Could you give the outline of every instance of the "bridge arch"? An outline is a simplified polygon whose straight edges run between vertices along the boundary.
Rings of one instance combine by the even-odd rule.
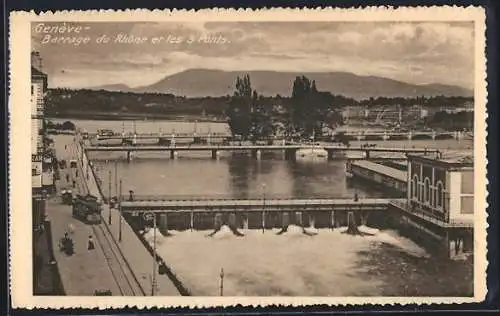
[[[425,177],[424,184],[424,203],[429,204],[430,204],[431,193],[430,180],[428,177]]]
[[[441,134],[437,134],[435,138],[437,140],[441,140],[454,139],[455,137],[455,136],[449,133],[443,133]]]
[[[418,176],[416,175],[414,175],[412,181],[411,186],[412,184],[412,198],[418,199],[419,192],[418,187]]]
[[[441,209],[443,208],[444,190],[444,186],[442,181],[438,180],[436,184],[435,197],[434,204],[436,205],[433,205],[439,209]]]
[[[416,133],[412,135],[412,140],[428,140],[432,139],[432,135],[420,133]]]

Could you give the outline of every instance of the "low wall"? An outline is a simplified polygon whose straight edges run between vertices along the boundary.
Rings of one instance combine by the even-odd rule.
[[[86,152],[83,149],[81,143],[77,143],[77,151],[78,157],[82,166],[82,170],[84,174],[82,174],[87,184],[87,189],[89,190],[89,194],[91,194],[97,197],[99,201],[103,203],[108,202],[105,200],[105,196],[100,185],[97,177],[94,170],[91,165],[91,161],[88,157]]]

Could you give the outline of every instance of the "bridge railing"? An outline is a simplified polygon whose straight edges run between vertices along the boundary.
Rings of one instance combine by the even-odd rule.
[[[433,216],[432,213],[426,211],[417,207],[413,208],[407,201],[401,202],[403,201],[392,200],[391,204],[401,209],[405,212],[412,214],[421,218],[436,225],[445,227],[449,226],[456,227],[470,227],[472,226],[471,222],[464,220],[455,219],[451,219],[447,221],[443,219],[436,218],[436,216]]]
[[[323,194],[325,195],[303,196],[278,195],[274,194],[266,195],[257,195],[257,194],[245,196],[236,196],[228,194],[223,194],[206,196],[186,195],[140,195],[132,194],[132,201],[233,201],[237,200],[244,201],[252,200],[256,201],[275,200],[281,200],[285,201],[292,200],[298,200],[305,199],[303,200],[326,199],[354,199],[354,195],[331,195]],[[122,201],[130,201],[130,195],[123,194],[122,197]]]

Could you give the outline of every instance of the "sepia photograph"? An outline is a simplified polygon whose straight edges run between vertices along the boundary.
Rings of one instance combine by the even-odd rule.
[[[31,150],[31,210],[20,219],[31,223],[31,296],[128,296],[271,297],[431,297],[472,298],[485,293],[477,293],[478,248],[485,248],[485,231],[476,232],[486,217],[486,160],[480,156],[485,151],[484,122],[485,110],[484,87],[484,61],[477,56],[484,53],[484,26],[474,16],[461,18],[381,19],[215,19],[125,19],[91,20],[32,15],[25,28],[31,36],[23,44],[23,70],[30,57],[31,115]]]

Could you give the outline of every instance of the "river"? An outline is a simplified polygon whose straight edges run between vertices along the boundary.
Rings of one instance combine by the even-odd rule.
[[[225,270],[225,295],[374,296],[472,296],[472,264],[450,261],[435,257],[423,248],[392,230],[382,230],[369,237],[350,236],[334,231],[326,230],[313,237],[290,233],[284,236],[277,236],[270,232],[247,231],[245,237],[240,238],[222,233],[212,239],[205,237],[208,232],[173,232],[174,237],[164,237],[158,233],[158,251],[185,285],[196,295],[218,295],[220,268]],[[123,181],[123,193],[133,190],[137,195],[244,198],[251,197],[353,197],[356,191],[360,197],[375,197],[385,195],[363,184],[347,184],[343,161],[305,162],[293,162],[267,156],[258,161],[247,156],[228,155],[218,160],[212,160],[207,152],[182,156],[174,160],[159,156],[140,155],[127,164],[123,154],[92,153],[92,158],[107,192],[110,170],[112,175],[112,195],[117,194],[114,176],[115,160],[119,178]],[[195,130],[199,133],[221,133],[227,131],[227,125],[220,123],[199,123],[156,121],[125,122],[72,120],[79,127],[91,132],[104,128],[142,133],[167,132],[191,133]],[[442,140],[420,141],[372,141],[368,143],[399,147],[420,147],[468,150],[472,147],[472,140]],[[145,236],[152,238],[150,230]],[[351,142],[354,145],[366,142]]]

